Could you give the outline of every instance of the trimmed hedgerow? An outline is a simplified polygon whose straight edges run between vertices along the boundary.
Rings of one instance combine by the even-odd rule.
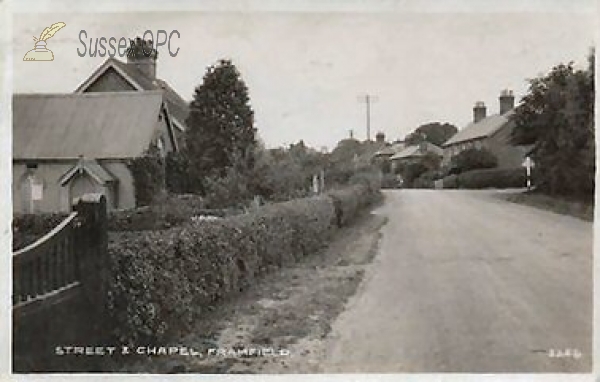
[[[328,193],[329,197],[332,199],[335,210],[335,214],[336,224],[341,227],[347,225],[351,220],[364,205],[369,204],[372,200],[372,193],[370,192],[368,187],[362,184],[358,184],[344,189],[332,191]]]
[[[446,189],[454,189],[458,188],[458,175],[454,174],[447,176],[443,178],[443,188]]]
[[[457,175],[452,175],[448,176],[443,179],[443,188],[479,189],[488,188],[520,188],[525,187],[527,178],[525,168],[495,168],[491,169],[483,169],[470,171]],[[532,175],[534,185],[536,180],[535,171]]]
[[[524,168],[513,168],[501,169],[496,168],[492,169],[483,169],[470,171],[457,175],[452,175],[448,176],[443,179],[443,188],[479,189],[488,188],[520,188],[526,186],[526,172]]]
[[[463,173],[458,176],[459,187],[469,189],[496,188],[518,188],[526,186],[526,172],[525,168],[511,168],[507,169],[488,169],[474,170]]]
[[[112,233],[109,247],[112,281],[109,289],[109,309],[114,338],[123,343],[144,343],[163,340],[170,337],[176,330],[185,331],[204,309],[225,296],[245,288],[261,273],[290,264],[303,257],[318,253],[325,245],[332,231],[335,211],[332,198],[325,196],[317,196],[264,206],[252,213],[212,220],[194,221],[168,230]],[[346,214],[351,213],[346,204],[351,203],[355,212],[366,203],[359,198],[370,196],[364,186],[354,186],[346,193],[338,192]]]

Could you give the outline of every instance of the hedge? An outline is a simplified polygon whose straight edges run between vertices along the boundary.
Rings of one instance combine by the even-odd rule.
[[[453,174],[443,178],[443,188],[446,189],[454,189],[458,188],[458,175],[454,174]]]
[[[398,178],[398,176],[392,173],[388,173],[383,175],[381,187],[385,189],[391,189],[400,188],[401,184],[401,182]]]
[[[109,216],[108,227],[110,231],[130,231],[163,230],[187,223],[195,216],[205,215],[223,217],[240,214],[241,211],[233,209],[206,209],[204,200],[201,196],[192,194],[187,194],[183,195],[171,195],[161,199],[149,206],[139,207],[134,209],[110,211]]]
[[[496,169],[486,169],[474,170],[462,173],[459,175],[452,175],[444,178],[444,188],[457,188],[472,189],[495,188],[518,188],[526,186],[526,170],[522,168]]]
[[[47,213],[45,214],[20,214],[13,216],[12,225],[12,243],[13,249],[18,249],[30,244],[44,235],[49,232],[67,217],[68,215],[64,213]]]
[[[367,187],[363,185],[356,185],[343,189],[329,192],[328,194],[333,203],[335,214],[335,223],[340,227],[348,224],[348,223],[357,213],[363,205],[369,202],[369,191]]]
[[[201,312],[216,301],[249,285],[261,273],[290,264],[301,258],[318,253],[325,245],[334,227],[335,213],[334,200],[337,200],[346,222],[374,197],[365,186],[359,185],[327,195],[323,195],[264,206],[254,212],[215,220],[193,221],[167,230],[112,233],[109,245],[112,279],[109,290],[109,309],[114,338],[123,343],[145,343],[164,340],[176,331],[186,331]]]

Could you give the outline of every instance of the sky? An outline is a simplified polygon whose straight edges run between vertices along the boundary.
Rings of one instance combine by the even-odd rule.
[[[452,123],[461,128],[471,121],[473,103],[484,100],[490,115],[499,111],[498,97],[502,89],[513,89],[518,102],[527,90],[527,79],[548,72],[555,64],[572,61],[585,65],[588,52],[594,44],[596,15],[593,1],[530,1],[528,7],[513,1],[456,1],[440,6],[431,1],[376,1],[369,3],[357,0],[344,3],[337,1],[299,1],[287,7],[275,6],[273,1],[264,2],[262,7],[249,0],[228,7],[218,2],[206,2],[213,6],[197,7],[186,1],[170,3],[167,13],[151,1],[148,6],[125,6],[110,2],[104,6],[85,8],[66,1],[34,7],[18,4],[12,22],[12,92],[70,93],[107,58],[79,57],[76,51],[84,49],[79,37],[82,29],[87,33],[86,45],[100,37],[131,38],[150,30],[178,31],[181,37],[172,39],[173,49],[180,48],[176,57],[170,57],[166,47],[159,47],[157,75],[175,88],[184,99],[191,100],[195,87],[201,84],[206,68],[223,58],[232,59],[248,87],[259,135],[269,148],[304,140],[311,147],[332,149],[338,141],[348,137],[351,129],[357,139],[366,139],[365,104],[359,100],[364,93],[376,96],[371,108],[371,137],[381,130],[388,140],[401,139],[421,124],[435,121]],[[54,52],[55,60],[51,62],[23,62],[23,55],[34,47],[33,36],[38,36],[44,28],[58,21],[68,24],[48,41],[48,48]]]

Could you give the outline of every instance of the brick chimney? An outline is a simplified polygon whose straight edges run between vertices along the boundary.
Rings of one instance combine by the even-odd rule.
[[[158,54],[156,49],[154,49],[152,40],[142,40],[139,36],[134,40],[130,40],[130,46],[127,51],[127,64],[133,66],[138,70],[145,74],[148,78],[152,80],[156,79],[156,62]]]
[[[477,102],[476,102],[474,107],[473,110],[473,122],[476,123],[482,120],[482,119],[486,118],[486,107],[484,103],[485,102],[479,101]]]
[[[385,134],[382,132],[378,132],[376,135],[376,142],[380,143],[384,143],[385,141]]]
[[[503,90],[500,95],[499,99],[500,105],[500,114],[504,114],[514,108],[514,98],[512,90]]]

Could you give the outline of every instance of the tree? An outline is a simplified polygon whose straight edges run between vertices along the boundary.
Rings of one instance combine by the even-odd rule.
[[[297,197],[305,196],[309,191],[313,177],[326,167],[327,163],[324,154],[309,147],[308,148],[302,140],[295,144],[290,144],[288,148],[282,147],[271,149],[266,149],[260,144],[255,155],[256,161],[250,180],[250,188],[267,200],[281,201]]]
[[[432,122],[420,126],[413,132],[406,136],[405,141],[407,144],[412,145],[417,144],[423,141],[427,141],[438,146],[440,146],[451,137],[456,134],[458,130],[457,127],[451,124],[447,123],[442,124],[438,122]]]
[[[498,163],[497,159],[493,153],[484,148],[480,149],[472,148],[463,151],[451,158],[451,167],[455,169],[459,173],[465,172],[470,170],[479,169],[492,168],[497,167]]]
[[[331,153],[331,160],[334,162],[348,162],[353,160],[355,156],[361,155],[362,151],[362,146],[361,142],[353,138],[344,139],[339,142]]]
[[[593,50],[588,59],[590,64],[586,70],[576,70],[572,62],[555,66],[548,74],[529,80],[529,90],[515,111],[513,118],[515,122],[512,138],[513,144],[533,145],[532,156],[536,165],[539,189],[551,194],[575,195],[589,197],[593,195],[594,187],[595,162],[594,123],[594,64],[595,56]]]
[[[428,153],[416,161],[406,164],[398,166],[397,171],[401,176],[403,180],[403,186],[407,188],[413,187],[416,180],[426,173],[432,176],[438,172],[441,164],[441,159],[439,156],[432,153]]]
[[[189,171],[192,185],[197,190],[203,190],[202,180],[209,176],[223,177],[227,175],[230,167],[235,166],[243,171],[251,169],[254,163],[254,149],[256,145],[256,130],[254,126],[254,114],[250,104],[248,89],[236,67],[228,60],[220,60],[217,64],[209,67],[203,79],[203,83],[195,89],[194,99],[191,103],[189,116],[186,121],[187,127],[185,134],[186,153],[190,166]]]

